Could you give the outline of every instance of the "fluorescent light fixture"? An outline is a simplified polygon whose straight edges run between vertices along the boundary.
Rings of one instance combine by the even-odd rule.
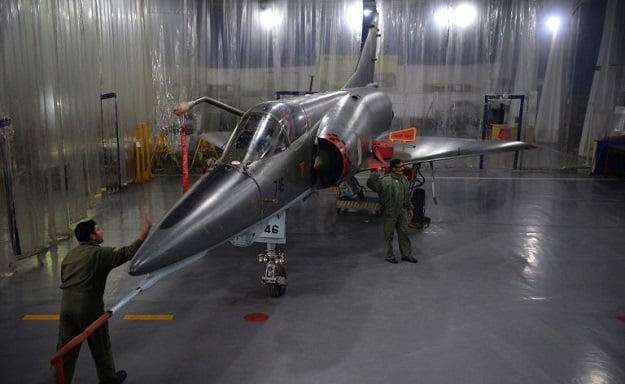
[[[260,13],[260,23],[264,29],[269,30],[274,28],[279,25],[282,21],[282,13],[272,7],[270,8],[262,9]]]
[[[557,33],[560,27],[562,22],[560,18],[557,16],[551,16],[547,19],[546,24],[547,26],[554,34]]]
[[[363,8],[362,1],[357,1],[347,9],[346,18],[347,25],[349,26],[350,31],[356,31],[361,30],[363,21]]]
[[[453,26],[463,28],[475,23],[477,19],[477,10],[474,5],[467,3],[462,3],[453,8],[445,6],[437,9],[434,13],[434,22],[440,27],[446,28]]]
[[[466,27],[474,23],[477,19],[477,11],[476,7],[470,4],[466,3],[462,3],[455,8],[452,13],[452,23],[460,27]]]
[[[451,17],[451,12],[450,8],[446,7],[441,7],[434,12],[434,19],[436,24],[440,27],[447,27],[450,25]]]

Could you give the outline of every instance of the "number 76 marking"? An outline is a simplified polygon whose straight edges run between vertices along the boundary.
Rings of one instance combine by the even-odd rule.
[[[279,180],[274,180],[274,184],[275,194],[281,193],[285,191],[285,186],[284,179],[282,178],[277,179]]]

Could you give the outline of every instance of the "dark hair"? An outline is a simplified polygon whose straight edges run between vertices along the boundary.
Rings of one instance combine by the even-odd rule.
[[[390,161],[390,166],[391,168],[395,168],[396,166],[402,162],[401,159],[395,158]]]
[[[78,223],[74,231],[76,238],[79,242],[88,242],[90,239],[89,235],[95,233],[95,228],[96,222],[93,220],[89,220]]]

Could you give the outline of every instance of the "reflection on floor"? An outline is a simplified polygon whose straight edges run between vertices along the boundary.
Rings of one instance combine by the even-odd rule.
[[[289,285],[283,298],[267,298],[259,279],[264,267],[255,261],[262,244],[243,249],[224,244],[194,264],[162,280],[122,308],[109,322],[117,366],[128,371],[128,383],[581,383],[625,383],[625,280],[622,275],[625,268],[625,180],[591,177],[587,175],[500,171],[443,171],[437,175],[436,192],[439,204],[433,205],[429,183],[424,186],[428,195],[426,211],[433,221],[428,228],[410,233],[418,263],[389,264],[382,260],[381,219],[367,210],[336,215],[333,191],[322,191],[289,212],[286,252]],[[73,242],[67,241],[44,255],[19,261],[15,276],[1,278],[0,365],[3,383],[50,383],[48,362],[54,351],[57,329],[56,320],[24,320],[25,315],[47,315],[59,313],[59,262]],[[105,196],[96,219],[105,229],[105,245],[130,243],[139,229],[139,204],[148,202],[155,220],[162,216],[181,193],[177,177],[160,177],[147,184],[127,187],[117,194]],[[111,307],[131,291],[142,278],[128,276],[123,266],[110,275],[105,300]],[[96,373],[87,348],[82,349],[74,383],[95,383]]]

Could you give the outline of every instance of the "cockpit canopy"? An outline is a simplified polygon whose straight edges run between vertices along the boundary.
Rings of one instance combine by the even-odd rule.
[[[305,128],[299,127],[295,120],[291,119],[292,114],[288,113],[293,108],[283,103],[266,103],[257,106],[247,112],[242,116],[226,146],[222,159],[226,163],[238,163],[246,165],[258,160],[264,159],[274,154],[285,150],[290,145],[291,141],[297,138]],[[305,126],[305,119],[297,119],[304,121]]]
[[[282,151],[288,147],[288,141],[284,129],[276,119],[268,113],[258,112],[251,112],[244,115],[235,130],[227,146],[223,156],[223,160],[228,163],[237,161],[243,164],[248,164],[267,157],[276,152]]]

